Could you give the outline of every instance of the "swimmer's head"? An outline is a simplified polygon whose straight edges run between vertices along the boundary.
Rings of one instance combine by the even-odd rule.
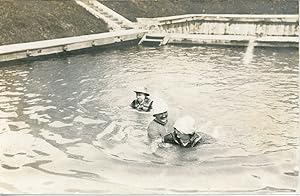
[[[143,87],[137,87],[134,91],[136,94],[136,98],[139,103],[142,103],[145,99],[146,97],[150,95],[147,88]]]
[[[152,111],[153,115],[158,122],[164,125],[168,122],[168,107],[166,103],[162,100],[156,99],[155,101],[154,99],[153,106],[152,104],[153,109]]]
[[[181,142],[183,146],[187,146],[190,141],[191,138],[195,132],[195,120],[190,116],[183,116],[185,117],[178,118],[175,122],[174,126],[174,131],[176,135],[176,136]]]

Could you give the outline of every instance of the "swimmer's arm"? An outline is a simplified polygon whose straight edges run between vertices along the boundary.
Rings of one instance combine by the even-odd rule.
[[[173,141],[175,140],[170,140],[169,137],[165,137],[169,135],[166,135],[166,136],[158,138],[152,141],[151,146],[150,145],[151,150],[153,153],[159,148],[167,148],[172,146],[172,144],[177,144]]]
[[[173,138],[172,134],[170,134],[172,133],[168,134],[163,137],[162,138],[162,143],[176,144],[176,143]]]
[[[159,128],[157,127],[151,123],[148,128],[147,130],[148,136],[151,140],[156,140],[160,138],[161,138],[159,131],[157,129]]]
[[[155,153],[158,148],[163,146],[161,146],[162,142],[162,138],[158,138],[154,140],[153,139],[150,145],[151,152],[154,153]]]
[[[151,141],[150,146],[151,152],[154,153],[157,149],[159,147],[158,145],[160,142],[161,138],[159,132],[157,131],[157,127],[155,127],[151,122],[149,126],[147,129],[148,136]]]

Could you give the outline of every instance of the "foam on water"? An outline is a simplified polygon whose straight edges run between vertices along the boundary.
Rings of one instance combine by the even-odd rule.
[[[14,118],[12,117],[16,118],[18,116],[16,112],[4,112],[0,110],[0,118]]]
[[[74,122],[79,122],[85,124],[101,124],[105,122],[105,121],[98,119],[94,119],[86,118],[79,116],[78,116],[74,118]]]
[[[31,93],[27,93],[29,94],[24,95],[29,98],[41,96],[39,94]]]
[[[56,121],[49,123],[49,126],[52,127],[57,128],[71,126],[74,124],[70,123],[66,123],[59,121]]]
[[[12,97],[2,96],[0,98],[0,103],[4,103],[17,101],[21,99],[17,98],[18,97]]]
[[[50,130],[41,129],[39,135],[43,136],[43,138],[52,140],[59,144],[64,144],[77,142],[81,140],[80,138],[75,139],[71,139],[63,138],[61,135],[57,134],[54,133],[49,131]]]
[[[44,114],[40,115],[35,113],[33,114],[29,114],[29,119],[36,120],[41,123],[41,122],[46,123],[50,122],[49,118],[47,114]]]
[[[51,109],[57,109],[57,107],[53,106],[33,106],[25,108],[24,114],[32,114],[37,112],[44,111]]]

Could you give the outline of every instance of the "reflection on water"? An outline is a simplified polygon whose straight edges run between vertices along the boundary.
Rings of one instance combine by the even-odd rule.
[[[167,46],[159,48],[151,48],[135,47],[118,50],[109,50],[96,53],[79,55],[0,67],[0,177],[0,192],[5,193],[188,193],[229,191],[230,192],[255,193],[290,192],[298,191],[297,154],[299,144],[298,139],[298,51],[294,50],[255,49],[250,65],[243,60],[245,48],[208,47],[186,47]],[[134,97],[133,89],[136,84],[148,86],[153,93],[160,94],[169,104],[171,122],[179,116],[189,114],[196,118],[199,130],[214,136],[219,141],[215,144],[205,145],[191,149],[182,149],[175,146],[159,150],[154,155],[150,152],[146,130],[148,124],[152,119],[151,114],[139,113],[131,110],[128,105]]]

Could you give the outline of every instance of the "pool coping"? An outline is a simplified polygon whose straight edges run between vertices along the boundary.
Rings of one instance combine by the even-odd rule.
[[[147,31],[139,29],[132,29],[128,30],[122,30],[114,32],[95,34],[63,38],[48,40],[38,41],[25,43],[6,45],[0,46],[0,62],[22,59],[29,57],[41,56],[60,53],[89,48],[119,43],[141,39]]]

